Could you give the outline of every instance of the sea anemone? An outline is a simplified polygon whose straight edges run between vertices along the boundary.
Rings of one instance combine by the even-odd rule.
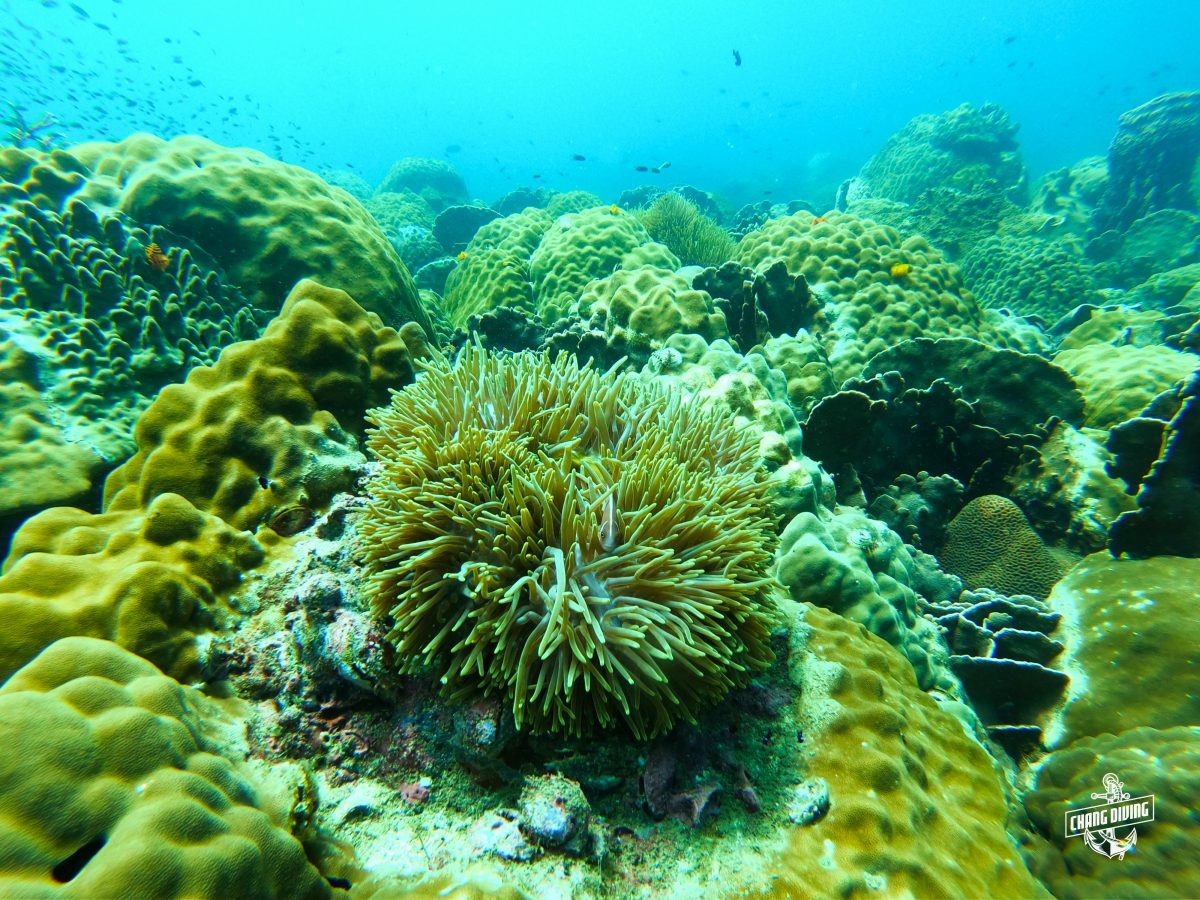
[[[770,663],[771,569],[775,538],[765,478],[753,436],[666,388],[582,366],[568,354],[499,356],[469,344],[455,361],[436,360],[386,408],[372,412],[368,446],[380,463],[369,484],[370,502],[361,528],[372,570],[367,587],[376,615],[390,617],[398,664],[407,672],[430,666],[452,698],[466,700],[498,694],[511,704],[518,728],[577,735],[625,724],[638,739],[652,737],[724,696]]]

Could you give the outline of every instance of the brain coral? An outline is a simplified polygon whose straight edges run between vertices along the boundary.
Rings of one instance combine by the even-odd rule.
[[[960,271],[920,237],[903,238],[896,230],[845,213],[831,213],[818,223],[810,213],[804,212],[768,221],[761,230],[747,234],[734,250],[734,261],[762,272],[782,260],[791,276],[804,275],[815,295],[833,310],[827,310],[828,325],[814,330],[823,344],[839,381],[858,374],[868,358],[905,338],[963,336],[1006,345],[984,320],[980,307],[963,285]],[[900,274],[891,274],[895,265],[910,266]]]
[[[614,207],[598,207],[580,212],[561,216],[548,228],[529,261],[529,270],[535,293],[538,312],[550,321],[569,312],[585,286],[594,279],[609,275],[616,268],[651,264],[673,270],[679,267],[679,262],[668,249],[654,242],[635,216]]]
[[[1064,555],[1048,549],[1030,525],[1021,509],[1009,499],[996,495],[984,495],[969,502],[950,522],[945,545],[937,555],[946,571],[961,578],[968,589],[988,588],[1009,595],[1027,595],[1044,600],[1072,562]]]
[[[1108,553],[1098,553],[1086,558],[1056,586],[1049,600],[1075,630],[1078,638],[1068,644],[1069,657],[1064,666],[1073,678],[1055,745],[1060,747],[1077,738],[1147,726],[1163,729],[1200,723],[1200,618],[1196,614],[1196,585],[1200,583],[1200,559],[1166,556],[1142,560],[1113,559]]]
[[[224,147],[197,136],[179,136],[167,142],[148,134],[136,134],[118,143],[81,144],[70,151],[92,171],[78,196],[98,211],[118,210],[139,222],[160,224],[204,247],[259,308],[275,310],[297,280],[310,277],[354,295],[360,304],[391,321],[416,321],[429,333],[433,332],[409,274],[385,235],[359,201],[302,168],[279,162],[251,149]]]
[[[497,693],[511,704],[518,725],[533,731],[580,733],[624,723],[637,737],[653,736],[715,701],[769,662],[770,569],[775,538],[766,485],[754,439],[676,394],[642,385],[632,376],[601,375],[561,353],[556,360],[530,354],[501,358],[469,344],[455,364],[440,360],[375,416],[367,445],[381,463],[369,486],[372,499],[361,530],[374,571],[368,586],[377,613],[395,621],[391,635],[403,667],[431,664],[455,698]]]
[[[301,843],[288,831],[293,810],[273,808],[239,765],[223,755],[214,724],[220,714],[209,699],[161,674],[154,666],[108,642],[87,638],[68,638],[55,643],[0,687],[0,882],[0,894],[9,897],[329,897],[330,886],[307,859]]]
[[[1036,788],[1023,801],[1036,828],[1049,842],[1045,851],[1032,857],[1032,867],[1058,898],[1124,897],[1200,897],[1200,829],[1195,816],[1195,798],[1200,795],[1200,726],[1159,729],[1145,727],[1083,739],[1049,755],[1039,766]],[[1065,838],[1066,811],[1096,805],[1095,794],[1105,789],[1104,778],[1109,771],[1118,775],[1130,797],[1155,795],[1155,821],[1137,825],[1138,840],[1133,852],[1117,861],[1093,852],[1080,837]],[[1116,832],[1121,838],[1129,832],[1124,826]]]

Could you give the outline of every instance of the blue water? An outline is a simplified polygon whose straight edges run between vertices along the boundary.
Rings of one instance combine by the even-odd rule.
[[[833,186],[856,171],[889,135],[915,115],[988,100],[1000,103],[1021,126],[1020,141],[1033,175],[1106,150],[1120,113],[1166,91],[1191,89],[1199,80],[1200,3],[930,0],[926,2],[780,2],[438,3],[208,0],[186,4],[147,0],[5,0],[0,7],[0,102],[21,102],[29,119],[49,111],[65,122],[67,143],[148,130],[165,137],[195,131],[221,143],[250,146],[314,169],[350,166],[374,183],[395,159],[409,155],[444,157],[461,169],[473,194],[487,201],[521,184],[588,189],[608,200],[643,180],[694,184],[746,202],[765,195],[831,203]],[[660,177],[633,169],[672,163]]]

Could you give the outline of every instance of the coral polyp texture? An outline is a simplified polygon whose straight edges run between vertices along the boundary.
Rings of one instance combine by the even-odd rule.
[[[329,884],[307,860],[301,842],[288,831],[294,810],[268,801],[270,793],[252,782],[239,763],[225,755],[219,725],[221,714],[213,701],[163,675],[152,664],[108,642],[75,636],[55,643],[0,687],[0,738],[6,751],[0,755],[0,895],[7,897],[329,897]]]
[[[374,417],[367,445],[380,464],[368,487],[372,498],[361,531],[374,571],[368,586],[376,613],[395,621],[390,637],[406,670],[430,665],[453,698],[498,694],[511,705],[517,724],[529,731],[580,734],[624,724],[638,738],[657,734],[713,703],[771,662],[767,638],[773,620],[770,571],[776,535],[755,439],[672,392],[581,366],[567,354],[496,356],[470,344],[455,362],[439,360]]]
[[[315,278],[352,294],[362,306],[388,318],[411,319],[432,330],[408,271],[376,222],[358,200],[301,167],[285,164],[249,148],[227,148],[199,136],[185,135],[166,141],[149,134],[135,134],[118,143],[98,142],[76,146],[71,153],[91,171],[78,196],[98,212],[119,211],[140,222],[160,224],[194,241],[210,253],[258,307],[274,310],[290,288],[301,278]]]
[[[838,381],[857,375],[870,357],[907,338],[971,337],[1001,346],[1012,346],[1013,340],[995,328],[964,284],[960,271],[921,236],[904,237],[894,229],[850,214],[832,213],[819,218],[804,212],[767,221],[761,230],[748,233],[735,248],[733,260],[760,273],[782,260],[791,276],[803,275],[819,301],[826,307],[827,324],[813,329],[826,350]]]

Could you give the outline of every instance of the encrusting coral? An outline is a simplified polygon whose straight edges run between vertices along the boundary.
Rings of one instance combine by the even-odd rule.
[[[404,669],[431,665],[453,698],[499,693],[512,707],[517,724],[532,731],[582,733],[623,723],[640,739],[657,734],[720,698],[769,663],[768,632],[773,619],[770,570],[775,539],[766,481],[753,437],[672,392],[580,366],[570,355],[501,357],[469,344],[457,361],[436,360],[413,385],[394,395],[391,407],[373,412],[367,447],[381,463],[369,486],[372,499],[361,531],[374,572],[368,587],[376,613],[394,619],[392,638]]]

